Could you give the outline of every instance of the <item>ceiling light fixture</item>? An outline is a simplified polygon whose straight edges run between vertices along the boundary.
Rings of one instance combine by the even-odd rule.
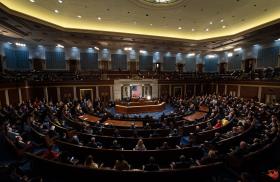
[[[232,57],[233,55],[233,53],[229,52],[227,55],[227,57]]]
[[[242,50],[242,48],[240,47],[236,48],[235,47],[234,51],[237,52]]]
[[[148,52],[144,50],[139,50],[139,53],[144,54],[146,54]]]
[[[77,18],[82,18],[82,16],[80,15],[78,15]]]
[[[153,24],[150,24],[151,27]]]
[[[194,27],[193,29],[192,27],[192,31],[195,31]]]
[[[58,0],[59,3],[63,3],[63,0]]]
[[[55,13],[59,13],[59,12],[56,8],[54,11]]]
[[[224,22],[224,19],[221,19],[220,22]]]
[[[98,50],[100,49],[96,46],[95,45],[94,49]]]
[[[34,0],[30,0],[30,2],[34,3],[36,1]]]
[[[280,38],[279,38],[274,41],[280,41]]]
[[[195,56],[195,53],[191,53],[187,54],[187,57],[191,57]]]
[[[26,47],[26,44],[17,42],[14,44],[17,46],[23,47]]]
[[[211,25],[214,23],[211,21],[208,23]]]
[[[56,47],[59,48],[64,48],[64,46],[60,44],[57,44]]]
[[[100,22],[102,18],[100,17],[97,18]]]
[[[223,29],[227,27],[225,26],[224,24],[222,27]]]
[[[209,29],[207,27],[205,31],[209,31]]]
[[[215,54],[211,54],[206,56],[209,58],[215,58],[217,56]]]
[[[179,30],[183,29],[181,28],[183,27],[178,27]]]
[[[124,50],[127,51],[131,51],[132,49],[132,47],[125,47]]]

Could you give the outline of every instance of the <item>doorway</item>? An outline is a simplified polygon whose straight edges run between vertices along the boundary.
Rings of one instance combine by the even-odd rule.
[[[93,92],[92,89],[80,89],[80,96],[82,100],[84,99],[88,100],[88,99],[92,100],[93,96]]]

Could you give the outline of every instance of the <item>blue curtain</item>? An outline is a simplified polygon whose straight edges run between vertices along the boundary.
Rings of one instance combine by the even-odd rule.
[[[268,47],[270,48],[266,48],[259,50],[258,54],[257,63],[257,67],[276,67],[278,62],[279,48],[280,47]]]
[[[162,65],[163,71],[176,71],[176,57],[168,56],[164,56],[163,59],[163,63]]]
[[[29,56],[29,51],[26,49],[21,50],[20,48],[18,49],[9,48],[5,48],[4,50],[6,58],[6,63],[7,69],[14,70],[28,70],[30,69]]]
[[[53,52],[47,51],[46,54],[46,69],[57,70],[61,70],[66,69],[65,58],[65,53],[63,52],[57,52],[59,51]]]
[[[196,70],[196,57],[194,56],[192,57],[187,57],[185,61],[185,65],[184,68],[185,72],[195,72]]]
[[[208,57],[204,58],[204,72],[213,72],[211,73],[215,72],[218,72],[218,57],[212,58],[206,58]]]
[[[123,54],[111,54],[112,66],[112,70],[127,70],[127,55]]]
[[[243,55],[244,54],[240,53],[238,54],[233,54],[233,56],[229,58],[228,63],[228,70],[231,71],[236,70],[240,70],[241,68],[242,61]]]
[[[140,55],[139,58],[139,67],[140,71],[152,71],[153,69],[153,56],[151,55]]]
[[[80,53],[80,59],[81,69],[84,70],[98,70],[98,53]]]

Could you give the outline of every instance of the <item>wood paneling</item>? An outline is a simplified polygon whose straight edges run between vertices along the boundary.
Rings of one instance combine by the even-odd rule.
[[[12,105],[17,105],[19,102],[19,94],[18,89],[10,89],[8,90],[9,98],[9,104]]]
[[[245,86],[241,86],[240,89],[240,97],[247,98],[255,98],[255,100],[258,96],[258,87]]]
[[[74,92],[73,87],[61,87],[60,90],[60,95],[62,100],[69,98],[73,99],[74,97]]]
[[[194,85],[187,85],[186,90],[187,97],[188,96],[193,96],[194,94]]]
[[[100,86],[98,87],[99,97],[101,101],[109,101],[110,99],[110,87],[108,86]]]
[[[0,104],[1,106],[5,106],[6,105],[6,101],[5,92],[4,90],[0,90]]]
[[[159,90],[160,88],[159,93],[159,94],[161,97],[165,97],[169,96],[169,85],[160,85]]]
[[[40,100],[44,98],[44,92],[43,87],[34,87],[29,89],[30,93],[29,92],[31,99],[39,99]]]
[[[55,102],[54,103],[58,101],[57,94],[57,88],[55,87],[49,87],[47,88],[48,96],[49,101]]]
[[[224,95],[225,91],[225,85],[220,85],[219,83],[218,88],[218,95]]]
[[[21,88],[21,91],[22,101],[27,101],[30,99],[30,95],[29,92],[30,94],[30,89],[28,88]]]
[[[261,101],[264,102],[265,100],[266,95],[275,95],[278,100],[280,100],[280,86],[279,88],[267,87],[262,87]]]
[[[228,96],[231,92],[236,94],[234,95],[237,96],[238,92],[238,86],[236,85],[227,85],[227,94]]]

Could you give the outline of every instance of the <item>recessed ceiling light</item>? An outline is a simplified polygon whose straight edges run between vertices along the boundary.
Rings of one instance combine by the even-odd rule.
[[[150,24],[151,27],[153,24]]]
[[[63,0],[58,0],[59,3],[63,3]]]
[[[26,44],[17,42],[14,44],[17,46],[23,47],[26,47]]]
[[[34,3],[36,1],[34,0],[30,0],[30,2]]]
[[[221,19],[220,22],[224,22],[224,19]]]
[[[194,27],[193,29],[192,27],[192,31],[195,31]]]
[[[59,13],[59,12],[56,8],[54,11],[55,13]]]
[[[224,26],[223,24],[222,28],[226,28],[225,24]]]
[[[96,46],[95,45],[94,49],[98,50],[100,49]]]
[[[181,28],[183,27],[178,27],[179,30],[183,29]]]
[[[235,52],[240,51],[243,49],[240,47],[234,49]]]
[[[78,15],[77,18],[82,18],[82,16],[80,15]]]
[[[206,27],[205,31],[209,31],[208,27],[207,29]]]
[[[64,48],[64,46],[60,44],[57,44],[56,47],[59,48]]]
[[[211,21],[208,23],[211,25],[214,23]]]
[[[97,18],[100,22],[102,18],[100,17]]]

